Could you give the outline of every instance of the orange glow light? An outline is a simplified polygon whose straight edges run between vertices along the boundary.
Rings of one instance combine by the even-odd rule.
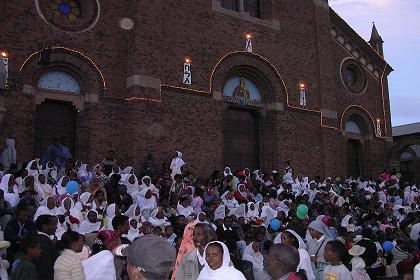
[[[6,58],[8,57],[8,53],[5,51],[1,51],[0,53],[1,57]]]
[[[380,119],[379,118],[375,121],[380,122]]]
[[[185,63],[189,64],[190,62],[191,64],[191,59],[187,57],[186,59],[185,57]]]
[[[304,83],[300,83],[299,87],[300,85],[300,88],[305,88],[305,84]]]
[[[249,33],[246,34],[246,39],[250,40],[252,37],[253,36]]]

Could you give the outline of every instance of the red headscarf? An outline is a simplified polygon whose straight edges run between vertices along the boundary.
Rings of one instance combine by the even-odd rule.
[[[112,242],[118,239],[119,237],[118,233],[114,231],[107,230],[103,230],[98,233],[98,238],[103,239],[104,241],[104,245],[107,246]]]

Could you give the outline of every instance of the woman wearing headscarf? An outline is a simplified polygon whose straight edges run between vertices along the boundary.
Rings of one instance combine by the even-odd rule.
[[[239,202],[237,203],[248,203],[249,200],[253,198],[252,197],[250,193],[249,193],[245,184],[241,183],[237,185],[237,189],[234,194],[235,199]]]
[[[121,174],[127,175],[131,174],[135,174],[135,171],[133,167],[131,166],[127,166],[127,167],[123,169]]]
[[[56,207],[56,198],[54,197],[48,197],[46,201],[46,202],[45,206],[39,206],[37,209],[33,219],[35,222],[37,218],[41,215],[50,215],[55,216],[61,214],[59,208]]]
[[[112,219],[117,215],[119,210],[117,205],[114,203],[109,205],[108,205],[106,209],[106,215],[104,219],[104,229],[110,230],[114,230],[112,224]]]
[[[144,234],[140,233],[139,229],[141,225],[141,223],[137,222],[139,221],[133,218],[130,218],[129,221],[129,225],[130,227],[127,234],[124,234],[123,237],[126,237],[130,242],[134,242],[134,240]]]
[[[300,258],[299,264],[297,270],[303,269],[305,272],[308,280],[315,280],[315,276],[312,268],[311,261],[308,251],[306,249],[306,245],[304,241],[295,231],[290,229],[287,229],[281,233],[277,235],[273,243],[276,244],[280,243],[288,245],[293,246],[298,249],[299,254]]]
[[[88,182],[89,182],[93,179],[95,175],[91,173],[89,168],[88,164],[82,164],[77,172],[77,174],[80,179],[83,183]]]
[[[353,217],[351,215],[347,215],[342,219],[341,224],[342,227],[346,228],[347,232],[354,232],[356,228],[355,224],[353,222]]]
[[[1,179],[0,185],[0,189],[4,192],[4,199],[9,203],[12,208],[16,206],[19,202],[19,196],[17,193],[17,187],[14,182],[14,176],[10,174],[5,174]]]
[[[217,241],[212,242],[208,243],[204,251],[205,259],[204,267],[201,271],[197,279],[200,280],[222,280],[226,279],[233,280],[246,280],[245,276],[241,272],[230,265],[231,262],[229,250],[224,243]]]
[[[106,192],[101,189],[97,189],[92,192],[93,199],[92,204],[92,209],[96,210],[99,214],[103,214],[107,205]]]
[[[130,195],[134,193],[139,191],[140,189],[138,181],[137,176],[133,174],[129,174],[126,176],[126,180],[124,180],[124,184],[127,188],[127,191]]]
[[[109,176],[109,178],[114,174],[122,175],[120,174],[122,174],[122,170],[121,169],[118,165],[114,165],[112,168],[112,170]]]
[[[13,139],[6,139],[5,143],[5,147],[7,147],[3,151],[1,155],[1,163],[3,164],[4,170],[9,170],[12,164],[16,164],[16,157],[15,140]]]
[[[152,195],[152,191],[150,189],[146,188],[139,192],[137,196],[137,204],[140,208],[143,216],[147,219],[150,217],[150,213],[155,209],[157,208],[157,204],[155,196]]]
[[[247,207],[246,215],[246,219],[249,221],[254,221],[259,218],[259,213],[258,209],[255,204],[254,202],[248,202]]]
[[[39,169],[37,160],[31,160],[27,165],[25,169],[28,171],[28,175],[35,177],[39,174]]]
[[[41,203],[49,197],[53,195],[53,190],[51,186],[47,183],[46,178],[44,174],[38,174],[35,178],[35,189],[40,197],[40,199]]]
[[[65,195],[67,191],[66,189],[66,185],[69,181],[69,177],[67,176],[62,176],[54,187],[53,192],[55,194],[59,196]]]
[[[152,226],[157,227],[161,227],[162,229],[163,230],[166,226],[171,224],[167,219],[165,216],[165,213],[163,208],[159,207],[155,209],[154,209],[151,214],[149,220],[148,218],[148,222],[152,224]]]
[[[252,262],[253,266],[252,267],[255,280],[268,280],[272,278],[264,271],[264,258],[260,251],[260,245],[256,242],[252,242],[245,248],[242,259],[246,261]]]
[[[90,233],[97,232],[100,230],[102,224],[100,220],[98,220],[98,212],[95,210],[89,210],[87,213],[87,219],[83,220],[80,225],[78,229],[78,232],[83,235]]]
[[[181,169],[184,164],[185,166],[185,163],[182,158],[182,153],[178,151],[176,151],[176,153],[175,158],[173,158],[170,165],[171,173],[171,178],[174,179],[174,176],[177,174],[182,174],[182,170]]]
[[[177,211],[178,215],[182,215],[186,217],[187,218],[193,216],[195,216],[195,213],[191,205],[190,204],[189,199],[186,197],[180,199],[177,205]]]
[[[81,202],[83,207],[83,209],[91,209],[92,207],[93,196],[92,195],[90,192],[83,192],[79,197],[79,202]]]
[[[126,216],[130,218],[133,218],[139,221],[141,216],[141,211],[140,207],[136,204],[132,204],[124,214]]]
[[[319,280],[323,280],[323,272],[327,264],[324,258],[325,247],[328,242],[332,240],[332,237],[328,229],[322,221],[315,220],[310,223],[308,227],[309,234],[312,238],[308,241],[307,246],[307,250],[310,256],[313,272],[314,270],[315,279]]]

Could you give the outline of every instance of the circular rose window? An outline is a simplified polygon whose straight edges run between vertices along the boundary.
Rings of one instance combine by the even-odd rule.
[[[347,59],[342,62],[341,68],[341,78],[344,86],[354,94],[361,94],[365,92],[367,85],[367,81],[364,69],[356,60],[352,59]]]
[[[98,21],[100,14],[100,9],[99,0],[35,0],[37,10],[39,15],[47,24],[65,32],[73,32],[78,33],[86,31],[93,27]]]

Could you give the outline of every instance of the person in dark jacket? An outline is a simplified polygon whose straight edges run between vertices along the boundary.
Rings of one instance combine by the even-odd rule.
[[[17,262],[15,269],[13,270],[11,280],[27,280],[29,279],[34,280],[39,280],[38,272],[34,263],[34,259],[39,258],[41,251],[41,247],[39,239],[37,236],[27,235],[22,239],[20,248],[22,253],[22,255]]]
[[[57,220],[54,216],[50,215],[40,215],[36,221],[36,226],[38,230],[37,236],[39,239],[41,246],[41,252],[40,257],[35,260],[34,263],[37,269],[39,276],[39,280],[54,280],[54,264],[59,255],[59,251],[55,244],[50,237],[54,237],[57,227]]]
[[[118,205],[122,204],[121,203],[121,199],[119,189],[119,182],[121,179],[121,175],[117,174],[113,174],[110,178],[108,182],[104,186],[105,189],[107,194],[107,204],[109,205],[115,203]]]
[[[7,251],[7,258],[11,264],[16,258],[16,254],[20,251],[19,250],[20,243],[24,235],[31,234],[36,234],[36,228],[34,223],[29,219],[30,213],[27,207],[19,207],[16,214],[16,218],[9,221],[5,228],[4,235],[5,240],[10,242],[11,244]]]

